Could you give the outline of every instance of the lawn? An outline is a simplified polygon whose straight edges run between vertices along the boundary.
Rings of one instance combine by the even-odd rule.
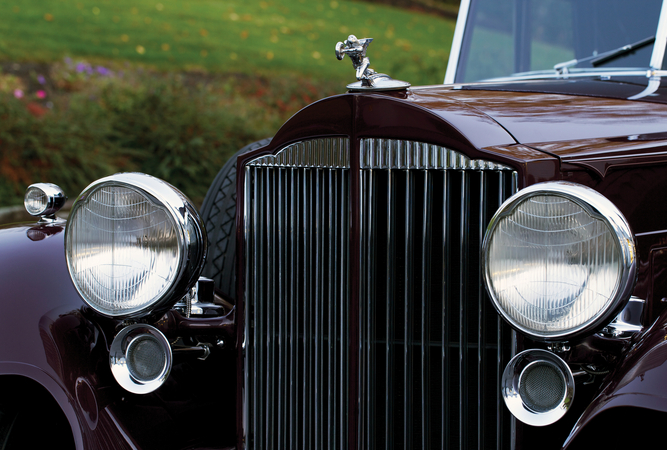
[[[335,61],[333,49],[336,43],[351,34],[375,39],[369,50],[373,68],[417,85],[439,83],[443,80],[454,28],[453,21],[427,14],[367,3],[341,0],[318,1],[314,0],[251,1],[235,0],[38,0],[5,0],[0,3],[0,60],[53,62],[68,56],[74,58],[82,57],[92,61],[122,60],[167,71],[200,70],[221,73],[269,74],[298,73],[309,77],[335,79],[344,82],[354,81],[350,61]]]

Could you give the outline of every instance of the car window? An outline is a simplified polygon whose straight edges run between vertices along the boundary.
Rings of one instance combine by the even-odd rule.
[[[637,42],[655,35],[661,6],[661,0],[645,0],[641,2],[633,2],[625,0],[474,0],[471,5],[459,62],[457,81],[469,81],[508,76],[519,73],[553,69],[554,65],[575,59],[585,59]],[[605,62],[597,67],[648,67],[652,50],[651,44]],[[592,63],[588,60],[575,64],[578,69],[593,68]]]

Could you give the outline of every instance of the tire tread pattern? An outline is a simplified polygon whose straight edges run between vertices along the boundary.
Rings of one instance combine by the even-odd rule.
[[[202,275],[214,280],[216,288],[222,291],[227,297],[236,300],[236,265],[235,261],[236,251],[236,182],[237,158],[242,155],[265,146],[272,142],[270,137],[245,146],[229,159],[216,176],[209,189],[202,204],[200,214],[205,226],[209,243],[208,254]]]

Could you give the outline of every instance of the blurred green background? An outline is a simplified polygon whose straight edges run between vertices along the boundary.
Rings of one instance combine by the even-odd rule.
[[[303,106],[325,96],[345,92],[345,85],[356,80],[350,60],[336,61],[333,46],[351,34],[375,38],[368,51],[372,68],[416,85],[442,83],[454,29],[456,0],[401,0],[397,7],[379,2],[296,0],[266,1],[206,0],[5,0],[0,3],[0,137],[0,207],[22,203],[23,190],[32,182],[47,181],[62,185],[71,199],[92,180],[119,171],[137,170],[163,178],[200,203],[219,168],[238,148],[252,141],[273,135],[285,120]]]

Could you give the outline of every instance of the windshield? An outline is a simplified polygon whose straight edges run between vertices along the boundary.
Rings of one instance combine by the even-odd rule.
[[[652,38],[656,35],[662,0],[472,0],[456,73],[456,82],[466,82],[499,77],[508,77],[514,74],[546,70],[555,73],[554,65],[566,66],[569,70],[589,69],[598,71],[609,68],[648,68],[653,48]],[[619,51],[623,46],[644,43],[629,51]],[[596,57],[607,52],[614,53],[613,57],[602,59]]]

